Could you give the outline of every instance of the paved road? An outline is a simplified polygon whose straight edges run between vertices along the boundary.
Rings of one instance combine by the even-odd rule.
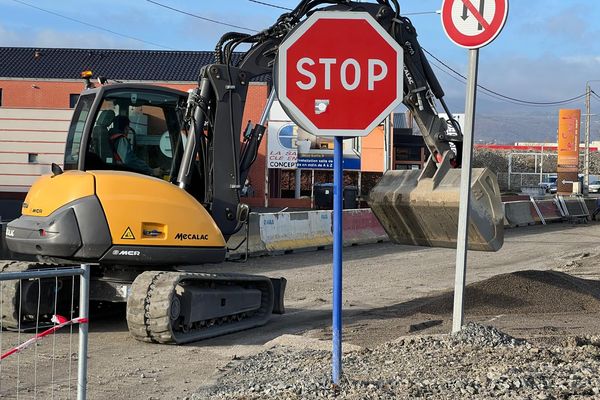
[[[200,386],[211,382],[231,359],[261,351],[264,343],[284,333],[315,335],[329,324],[331,288],[331,250],[324,250],[316,252],[303,252],[273,257],[255,258],[244,264],[235,263],[207,266],[206,271],[235,271],[285,277],[289,280],[286,296],[287,314],[275,317],[267,326],[190,345],[176,347],[140,343],[130,338],[124,321],[115,319],[92,322],[90,338],[90,398],[184,398],[192,393]],[[346,323],[355,334],[347,334],[351,341],[353,337],[363,346],[406,333],[403,329],[394,330],[389,325],[382,325],[379,334],[371,329],[372,336],[360,335],[360,327],[370,319],[376,321],[382,310],[410,306],[416,299],[452,288],[454,283],[455,250],[420,248],[382,243],[345,248],[344,253],[344,302]],[[564,269],[570,260],[581,258],[585,252],[595,255],[600,253],[600,223],[587,225],[556,224],[507,230],[504,248],[496,253],[469,253],[467,282],[474,282],[499,274],[527,269]],[[581,267],[575,273],[581,277],[600,278],[594,264]],[[57,351],[67,352],[67,339],[58,344]],[[11,339],[5,332],[5,340]]]

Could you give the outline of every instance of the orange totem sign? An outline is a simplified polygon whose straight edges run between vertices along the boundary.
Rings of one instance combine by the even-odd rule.
[[[580,125],[581,111],[578,109],[560,109],[559,114],[558,143],[558,163],[559,171],[566,172],[578,172],[579,157]]]
[[[581,111],[578,109],[560,109],[559,114],[558,139],[558,160],[557,164],[558,180],[558,193],[572,193],[572,182],[577,182],[578,178],[579,156],[580,130],[580,125]]]

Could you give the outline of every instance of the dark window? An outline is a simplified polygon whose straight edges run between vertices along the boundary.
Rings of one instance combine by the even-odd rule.
[[[421,161],[421,147],[395,147],[396,157],[396,161]]]
[[[70,94],[69,97],[69,106],[70,108],[74,108],[79,98],[79,94]]]
[[[0,88],[0,106],[2,106],[2,88]]]

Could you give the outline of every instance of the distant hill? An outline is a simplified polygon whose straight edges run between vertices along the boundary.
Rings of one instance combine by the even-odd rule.
[[[531,142],[555,142],[557,138],[558,112],[554,113],[542,112],[532,112],[528,113],[513,113],[491,114],[478,113],[475,122],[475,141],[493,142],[494,141],[499,144],[509,144],[526,141]]]

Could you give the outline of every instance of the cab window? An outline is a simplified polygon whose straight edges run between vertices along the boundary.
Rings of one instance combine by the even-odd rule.
[[[73,169],[77,169],[80,153],[80,149],[81,141],[85,125],[91,109],[95,96],[94,94],[82,95],[77,103],[68,133],[66,142],[64,166],[65,170]]]
[[[145,91],[129,91],[111,91],[105,95],[95,119],[89,144],[86,169],[114,169],[125,170],[168,179],[171,174],[173,151],[180,141],[180,131],[177,110],[179,97],[175,95]]]

